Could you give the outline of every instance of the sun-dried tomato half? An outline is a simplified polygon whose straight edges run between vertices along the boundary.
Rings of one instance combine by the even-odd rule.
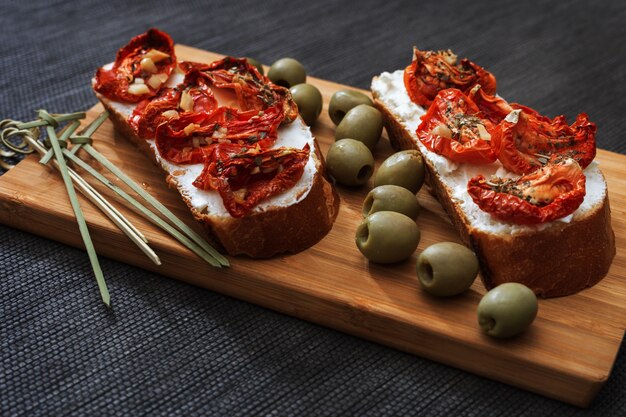
[[[414,47],[414,57],[412,63],[406,67],[404,74],[404,82],[407,93],[413,102],[424,107],[429,106],[441,89],[456,88],[467,94],[471,88],[479,83],[488,94],[495,94],[496,88],[496,80],[494,76],[483,68],[464,58],[457,64],[457,56],[449,50],[445,51],[421,51]]]
[[[474,201],[482,210],[491,214],[506,222],[525,225],[545,223],[571,214],[582,204],[585,194],[585,177],[579,164],[574,160],[570,158],[563,159],[555,158],[546,165],[531,173],[516,179],[505,179],[494,177],[487,181],[481,174],[473,178],[468,182],[468,192]]]
[[[213,189],[218,191],[222,198],[226,208],[233,217],[241,217],[245,215],[261,201],[291,188],[299,181],[309,158],[310,149],[308,143],[303,149],[285,148],[279,148],[263,150],[256,146],[248,147],[232,144],[220,144],[215,147],[213,155],[200,176],[195,180],[194,185],[201,189]]]
[[[596,125],[590,121],[585,113],[579,114],[576,120],[572,125],[568,125],[564,116],[558,116],[551,120],[534,112],[529,112],[523,109],[518,109],[511,112],[497,125],[492,134],[491,143],[492,148],[497,157],[506,169],[517,174],[525,174],[534,171],[548,162],[553,156],[570,157],[577,161],[583,169],[589,165],[596,155],[595,137]]]
[[[250,110],[260,110],[280,104],[283,115],[283,123],[290,123],[298,116],[297,106],[291,97],[288,89],[274,84],[266,77],[260,74],[256,68],[248,63],[247,59],[241,58],[226,57],[222,59],[209,64],[191,63],[183,63],[182,68],[190,73],[194,70],[201,72],[211,80],[211,85],[215,88],[229,90],[235,94],[240,108],[245,111]]]
[[[136,36],[125,46],[118,51],[115,61],[110,69],[99,68],[96,72],[94,90],[110,99],[124,102],[137,103],[149,97],[154,97],[161,88],[165,84],[176,64],[176,58],[173,42],[169,35],[157,29],[150,29],[146,33]]]
[[[280,112],[274,107],[262,112],[251,111],[241,112],[229,107],[220,107],[211,113],[187,113],[161,124],[157,127],[155,136],[157,149],[162,157],[171,162],[181,164],[201,163],[209,155],[213,153],[211,146],[218,143],[229,143],[248,146],[257,145],[263,149],[270,147],[275,141],[277,137],[277,131],[281,121]]]
[[[421,117],[422,121],[416,131],[417,138],[431,151],[444,156],[455,162],[464,163],[485,164],[494,162],[496,158],[489,143],[494,126],[489,120],[481,118],[480,110],[467,96],[457,89],[447,89],[439,92],[429,108],[426,114]]]
[[[185,77],[184,82],[175,88],[166,88],[161,90],[156,97],[144,100],[138,104],[129,118],[129,122],[140,138],[151,138],[155,137],[156,128],[160,123],[177,118],[182,114],[187,112],[194,113],[210,113],[217,109],[218,103],[209,84],[209,80],[197,71],[193,71]]]

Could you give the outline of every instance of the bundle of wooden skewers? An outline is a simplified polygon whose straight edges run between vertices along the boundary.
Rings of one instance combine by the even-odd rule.
[[[0,142],[7,149],[2,156],[13,156],[15,152],[26,154],[35,151],[41,155],[40,163],[53,166],[60,172],[87,252],[90,260],[103,302],[110,307],[110,296],[87,225],[76,194],[75,189],[80,192],[99,209],[122,231],[157,265],[161,264],[159,257],[149,245],[145,236],[118,210],[100,193],[93,188],[78,172],[68,166],[68,163],[93,177],[124,200],[144,217],[165,231],[208,263],[215,267],[229,266],[229,261],[215,249],[201,236],[190,228],[161,203],[95,149],[92,137],[94,133],[109,116],[105,111],[78,132],[81,122],[87,115],[83,112],[64,114],[51,114],[44,110],[38,110],[36,120],[26,123],[8,119],[0,121]],[[79,157],[79,152],[82,148],[89,160],[95,161],[122,182],[134,192],[136,196],[131,195],[115,184],[87,162]],[[40,129],[46,130],[45,140],[40,140]],[[10,169],[12,165],[3,161],[3,169]]]

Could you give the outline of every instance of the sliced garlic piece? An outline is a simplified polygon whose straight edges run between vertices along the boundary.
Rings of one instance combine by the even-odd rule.
[[[452,138],[452,131],[444,124],[440,124],[438,125],[432,129],[431,134],[441,136],[450,139]]]
[[[179,106],[183,111],[188,112],[192,111],[194,102],[188,90],[186,90],[182,92],[180,101]]]
[[[505,117],[504,121],[515,124],[517,124],[519,120],[519,116],[522,110],[518,109],[517,110],[513,110]]]
[[[148,58],[152,60],[154,62],[152,63],[157,63],[161,61],[170,57],[170,55],[161,51],[155,49],[151,49],[144,54],[144,58]]]
[[[187,125],[183,130],[186,135],[190,135],[200,126],[194,123],[191,123]]]
[[[159,76],[158,78],[155,74],[148,79],[147,84],[152,88],[156,90],[159,89],[163,82]]]
[[[154,74],[158,72],[158,70],[153,60],[149,58],[145,57],[140,61],[140,67],[141,67],[143,71]]]
[[[179,118],[179,113],[175,110],[168,110],[164,112],[161,115],[169,119]]]
[[[491,136],[487,130],[486,129],[484,125],[479,123],[479,124],[476,125],[478,133],[481,139],[482,139],[485,141],[489,141],[491,140]]]
[[[138,95],[148,94],[151,92],[150,91],[147,85],[143,84],[134,83],[128,86],[128,92],[129,94]]]

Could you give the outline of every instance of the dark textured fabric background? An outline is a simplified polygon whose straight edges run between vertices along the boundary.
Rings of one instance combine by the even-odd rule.
[[[611,377],[589,410],[582,410],[430,361],[387,348],[109,260],[101,260],[116,308],[108,312],[100,302],[86,253],[0,225],[0,414],[25,416],[90,415],[268,415],[597,416],[626,416],[626,350],[623,343]],[[176,42],[236,56],[252,56],[268,64],[281,57],[292,56],[303,62],[311,75],[367,89],[372,75],[408,64],[413,44],[425,49],[451,48],[491,70],[497,76],[499,94],[550,115],[564,114],[571,118],[585,110],[598,125],[598,145],[625,154],[626,108],[626,5],[621,0],[588,3],[583,0],[535,3],[511,0],[490,3],[461,1],[403,2],[372,1],[354,2],[311,1],[269,2],[233,0],[229,2],[139,1],[2,1],[0,6],[0,116],[30,121],[36,108],[60,112],[87,109],[96,102],[88,83],[95,67],[112,60],[117,49],[135,35],[154,25],[170,33]]]

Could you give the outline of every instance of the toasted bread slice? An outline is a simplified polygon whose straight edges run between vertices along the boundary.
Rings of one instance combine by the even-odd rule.
[[[574,213],[556,221],[539,225],[525,226],[502,222],[479,209],[467,192],[467,181],[476,174],[505,176],[506,173],[499,162],[483,166],[452,163],[447,159],[426,149],[417,138],[415,131],[425,110],[411,101],[404,87],[402,69],[391,73],[384,73],[374,78],[372,84],[372,92],[377,108],[382,112],[386,128],[392,144],[397,149],[418,149],[423,155],[427,170],[426,183],[440,202],[458,231],[463,242],[477,254],[481,267],[481,278],[487,290],[506,282],[520,282],[532,289],[536,294],[545,297],[555,297],[573,294],[600,281],[607,273],[616,251],[614,234],[611,226],[609,201],[606,183],[602,174],[595,162],[585,169],[587,188],[584,202]]]
[[[202,170],[203,164],[187,165],[175,165],[161,158],[152,139],[140,139],[127,121],[136,105],[114,101],[95,93],[109,113],[115,128],[165,171],[167,184],[178,191],[196,220],[201,223],[210,234],[217,239],[229,255],[246,255],[256,258],[266,258],[284,252],[299,252],[315,244],[329,232],[338,212],[339,198],[334,188],[325,177],[323,157],[312,134],[300,117],[291,123],[280,127],[275,147],[286,146],[301,149],[308,143],[311,150],[303,175],[293,188],[263,201],[244,217],[238,218],[232,217],[225,208],[218,191],[206,191],[195,188],[192,183]],[[173,73],[167,83],[174,86],[180,80],[174,80],[177,74]]]

